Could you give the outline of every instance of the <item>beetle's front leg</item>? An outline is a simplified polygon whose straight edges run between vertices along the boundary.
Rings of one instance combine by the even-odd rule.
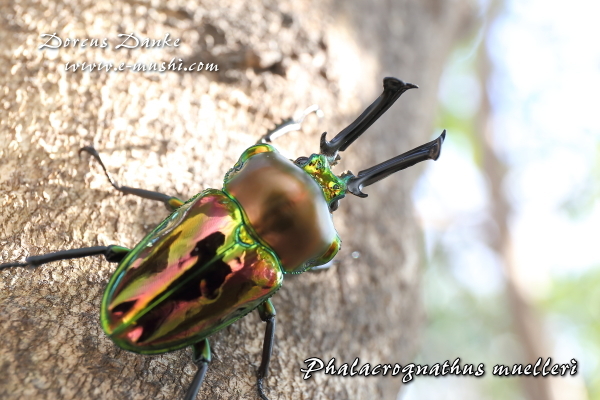
[[[193,345],[193,362],[197,365],[198,369],[195,376],[186,393],[184,400],[192,400],[196,399],[199,390],[202,384],[209,364],[211,360],[211,353],[209,343],[207,339],[205,339],[200,342]]]
[[[309,272],[321,272],[327,270],[329,270],[332,266],[337,265],[340,263],[336,260],[330,260],[330,261],[322,265],[316,266],[311,268],[306,271]]]
[[[267,323],[263,344],[262,359],[257,375],[257,385],[259,396],[264,400],[269,400],[263,392],[263,380],[268,374],[268,370],[274,342],[275,322],[276,311],[270,299],[268,299],[257,308],[261,319]]]
[[[309,114],[314,112],[319,118],[323,118],[323,112],[318,105],[312,105],[303,111],[301,115],[294,119],[290,118],[284,121],[273,129],[269,131],[264,135],[260,138],[257,144],[264,143],[271,143],[275,139],[289,132],[296,131],[300,130],[303,121]]]
[[[130,194],[141,197],[146,199],[155,200],[163,202],[168,210],[173,211],[185,203],[183,201],[175,197],[158,192],[118,185],[110,175],[107,170],[97,151],[92,146],[87,146],[80,149],[78,153],[86,152],[95,158],[100,164],[108,180],[115,189],[125,194]]]

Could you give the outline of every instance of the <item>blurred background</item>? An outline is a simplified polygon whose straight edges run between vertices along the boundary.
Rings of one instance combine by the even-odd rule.
[[[451,132],[439,163],[429,165],[412,193],[425,234],[429,263],[422,283],[427,319],[417,363],[431,364],[460,357],[463,363],[486,364],[486,377],[415,378],[398,397],[405,400],[428,399],[600,399],[599,359],[600,254],[596,246],[600,235],[600,129],[598,122],[600,83],[600,45],[596,28],[600,2],[579,0],[568,3],[536,0],[482,0],[477,26],[467,39],[454,49],[440,81],[438,126]],[[553,363],[567,363],[576,358],[579,370],[576,376],[526,379],[492,377],[492,369],[495,364],[535,363],[538,357],[552,357]]]

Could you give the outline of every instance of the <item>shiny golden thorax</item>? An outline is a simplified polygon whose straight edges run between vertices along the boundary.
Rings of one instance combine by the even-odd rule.
[[[271,247],[279,257],[285,272],[301,272],[309,267],[322,264],[332,259],[339,249],[340,241],[333,224],[327,197],[316,179],[310,173],[284,157],[271,146],[263,144],[251,147],[242,156],[237,164],[226,176],[224,190],[239,202],[250,224],[259,238]]]

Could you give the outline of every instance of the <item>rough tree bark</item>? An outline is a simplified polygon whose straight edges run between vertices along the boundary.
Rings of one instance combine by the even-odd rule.
[[[470,0],[376,1],[363,4],[357,1],[170,1],[24,1],[0,3],[0,89],[0,263],[61,249],[113,244],[132,246],[167,215],[162,204],[116,193],[89,156],[77,157],[79,147],[94,144],[118,182],[187,198],[207,187],[220,188],[223,175],[234,163],[241,152],[276,122],[315,102],[327,113],[323,122],[311,117],[303,132],[292,133],[275,144],[291,158],[316,152],[321,130],[335,134],[380,92],[382,77],[390,75],[421,85],[422,89],[406,93],[393,110],[345,155],[342,166],[357,171],[430,139],[438,80],[447,51],[473,15]],[[421,168],[416,168],[369,188],[369,199],[346,198],[334,218],[344,243],[339,266],[322,273],[288,277],[274,300],[278,322],[275,347],[267,389],[272,399],[393,399],[400,386],[399,378],[338,378],[320,375],[303,382],[299,370],[310,355],[350,363],[358,356],[364,362],[405,364],[414,354],[421,320],[418,284],[422,255],[420,234],[414,222],[409,192]],[[102,292],[115,265],[94,257],[49,264],[36,269],[16,268],[0,272],[0,397],[7,399],[175,399],[181,397],[195,372],[188,349],[159,356],[141,356],[118,349],[103,333],[97,319]],[[255,372],[259,363],[264,325],[253,313],[210,339],[215,354],[199,398],[222,399],[256,399]],[[169,62],[172,58],[217,63],[219,72],[66,72],[64,63],[101,62]],[[142,38],[181,38],[179,48],[115,50],[119,33],[132,33]],[[84,49],[79,46],[39,51],[42,33],[73,39],[89,39]],[[90,47],[92,39],[108,38],[108,48]],[[357,261],[348,256],[353,250],[363,254]]]

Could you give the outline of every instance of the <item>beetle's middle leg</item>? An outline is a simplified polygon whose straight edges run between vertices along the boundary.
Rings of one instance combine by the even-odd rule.
[[[260,398],[264,400],[269,400],[263,392],[263,380],[268,374],[268,369],[272,352],[274,341],[276,311],[270,299],[268,299],[259,306],[258,309],[259,314],[262,320],[267,323],[264,339],[261,364],[257,373],[257,387]]]
[[[202,384],[209,364],[211,360],[211,353],[209,343],[207,339],[205,339],[200,342],[193,345],[193,362],[197,365],[198,369],[195,376],[186,393],[184,400],[192,400],[196,399],[199,390]]]
[[[147,199],[160,201],[164,203],[168,210],[173,211],[185,203],[178,198],[161,193],[137,188],[133,188],[125,186],[119,186],[113,179],[108,172],[97,151],[92,146],[85,146],[79,150],[80,155],[82,151],[83,151],[88,153],[96,159],[100,164],[106,176],[113,187],[117,190],[125,194],[132,194]]]

